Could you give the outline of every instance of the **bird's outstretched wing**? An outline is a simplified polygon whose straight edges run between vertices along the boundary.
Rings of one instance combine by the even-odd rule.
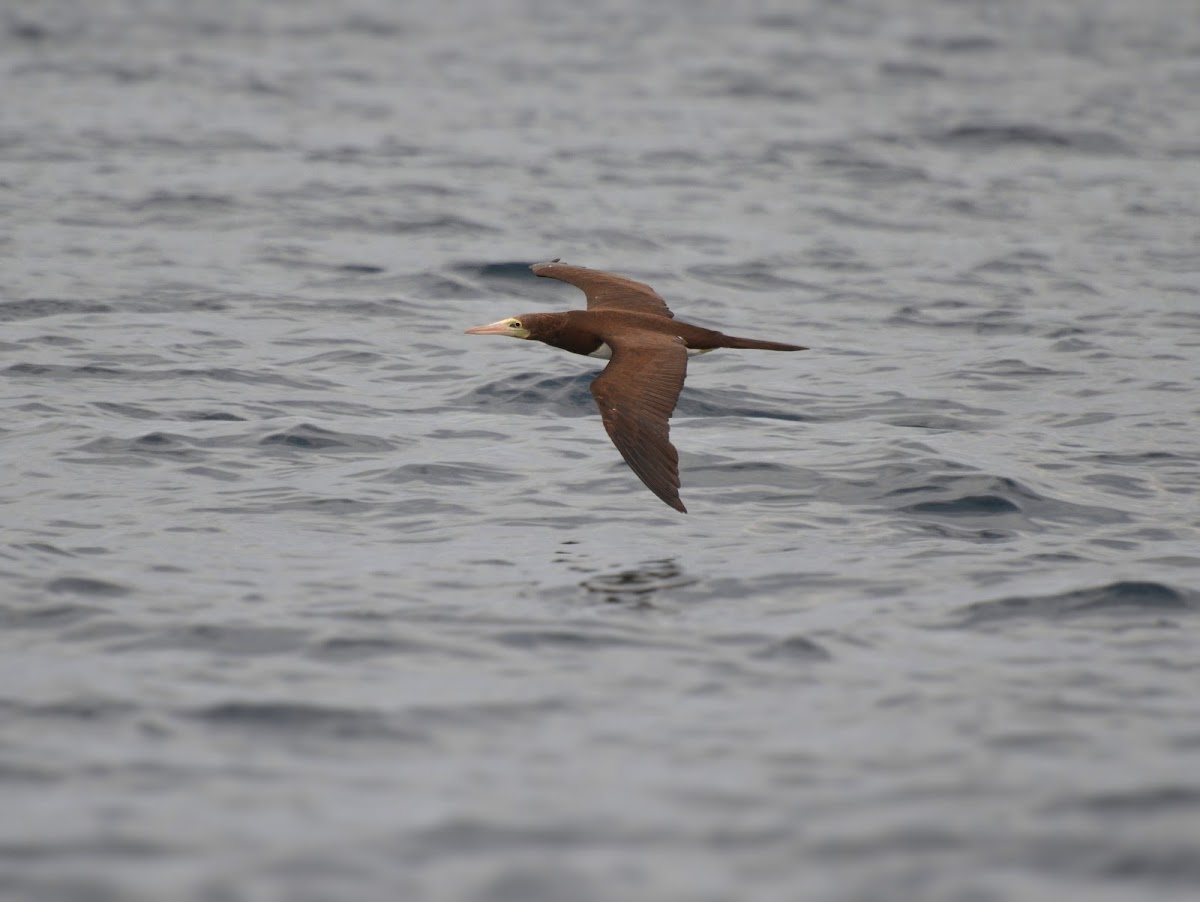
[[[557,279],[577,287],[585,293],[588,310],[613,309],[655,314],[673,318],[672,313],[663,299],[649,286],[620,275],[553,261],[531,265],[531,269],[537,276]]]
[[[669,440],[669,421],[686,377],[687,353],[682,339],[664,332],[606,339],[612,350],[612,359],[590,386],[610,438],[632,470],[654,494],[674,509],[687,513],[679,497],[678,453]]]

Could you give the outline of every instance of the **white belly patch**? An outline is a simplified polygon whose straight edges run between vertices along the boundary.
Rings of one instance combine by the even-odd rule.
[[[607,360],[611,360],[612,356],[612,348],[604,342],[597,349],[587,355],[590,357]],[[697,349],[687,348],[687,356],[691,357],[706,353],[714,349],[710,348],[706,349]]]

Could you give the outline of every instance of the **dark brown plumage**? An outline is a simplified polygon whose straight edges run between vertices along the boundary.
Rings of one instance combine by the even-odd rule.
[[[467,330],[467,334],[495,334],[539,341],[581,355],[610,358],[610,362],[590,386],[609,436],[630,467],[653,493],[677,511],[687,512],[679,497],[678,453],[669,440],[669,420],[685,380],[688,356],[722,348],[798,351],[806,348],[789,344],[736,337],[675,320],[664,300],[649,286],[619,275],[553,261],[530,267],[537,276],[557,279],[580,288],[586,295],[587,309],[555,313],[527,314]]]

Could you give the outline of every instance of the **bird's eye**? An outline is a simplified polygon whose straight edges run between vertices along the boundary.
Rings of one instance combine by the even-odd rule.
[[[509,323],[509,328],[516,329],[522,328],[521,323],[515,320]]]

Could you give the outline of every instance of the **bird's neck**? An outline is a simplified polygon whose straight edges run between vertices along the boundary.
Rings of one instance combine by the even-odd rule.
[[[572,317],[569,312],[538,314],[537,329],[533,337],[554,347],[573,353],[593,356],[603,343],[596,331],[578,317]]]

